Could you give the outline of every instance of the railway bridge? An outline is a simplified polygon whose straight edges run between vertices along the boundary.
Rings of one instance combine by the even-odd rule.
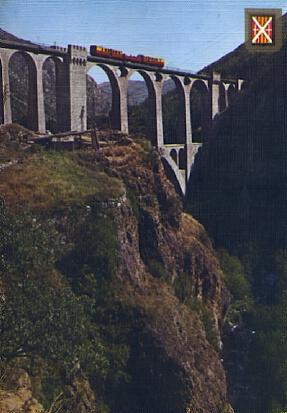
[[[233,98],[242,89],[243,80],[225,80],[216,72],[210,77],[176,69],[161,68],[107,58],[90,56],[85,46],[70,45],[66,48],[54,46],[48,47],[26,42],[0,41],[0,46],[0,113],[0,118],[5,125],[14,121],[14,116],[11,105],[11,62],[15,55],[20,55],[24,58],[28,68],[28,116],[26,124],[30,129],[44,133],[46,129],[43,78],[43,68],[47,59],[52,59],[55,65],[56,81],[56,111],[58,132],[69,131],[82,131],[87,129],[87,73],[94,66],[99,66],[107,75],[111,84],[112,94],[111,127],[129,133],[128,106],[128,82],[131,76],[136,72],[140,74],[145,82],[148,92],[149,114],[149,136],[154,146],[158,149],[168,175],[174,182],[181,195],[185,194],[195,156],[201,144],[194,142],[190,98],[193,88],[197,88],[202,98],[203,105],[202,116],[202,123],[203,135],[207,135],[213,119],[228,107]],[[178,128],[177,141],[166,144],[164,135],[163,122],[162,95],[163,83],[168,79],[173,79],[179,99]]]

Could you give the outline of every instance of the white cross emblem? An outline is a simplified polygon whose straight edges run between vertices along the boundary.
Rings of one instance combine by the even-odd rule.
[[[266,38],[268,43],[272,44],[273,42],[270,36],[269,37],[269,33],[272,33],[272,29],[268,28],[269,25],[272,21],[272,17],[269,17],[269,18],[264,25],[262,25],[258,22],[257,18],[253,16],[252,19],[255,24],[256,24],[258,31],[254,37],[252,39],[252,43],[256,43],[257,39],[262,35]]]

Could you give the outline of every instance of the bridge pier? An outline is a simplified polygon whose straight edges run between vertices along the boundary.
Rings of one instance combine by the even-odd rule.
[[[39,56],[35,56],[34,61],[36,65],[37,79],[37,85],[36,83],[37,91],[37,104],[36,102],[37,110],[37,117],[36,115],[38,125],[37,130],[42,133],[45,133],[46,129],[45,115],[44,100],[43,79],[43,64],[44,60],[43,57]]]
[[[153,80],[154,95],[151,101],[151,109],[150,107],[151,112],[152,118],[151,117],[153,128],[153,138],[156,144],[157,149],[158,148],[164,147],[163,121],[162,108],[162,95],[163,79],[162,75],[157,75],[155,80]]]
[[[237,87],[238,91],[241,91],[244,85],[244,80],[242,79],[238,79],[237,82]]]
[[[212,112],[212,119],[214,119],[214,117],[220,113],[219,100],[220,102],[220,90],[221,76],[219,73],[215,72],[213,72],[211,82],[212,80],[212,92],[211,90],[212,95],[211,100],[212,98],[212,108],[211,106]]]
[[[120,130],[124,133],[129,133],[128,116],[128,73],[130,73],[126,70],[122,69],[121,74],[118,78],[118,83],[120,94],[119,99],[118,112],[119,110]]]
[[[86,71],[87,59],[87,52],[86,48],[79,46],[72,45],[68,45],[69,85],[70,108],[69,113],[69,118],[70,130],[77,131],[84,131],[87,127],[87,116],[86,118],[87,110],[86,80],[87,69]]]
[[[229,100],[229,96],[228,91],[229,85],[224,83],[225,97],[226,108],[228,108],[229,104],[230,104]]]
[[[186,144],[191,144],[192,142],[192,136],[191,117],[191,109],[190,100],[191,84],[190,80],[185,80],[184,82],[184,86],[185,112],[185,128]]]
[[[2,88],[3,104],[4,120],[4,124],[11,123],[12,123],[12,119],[11,98],[10,86],[9,73],[9,62],[10,58],[14,51],[12,50],[6,49],[2,49],[1,47],[0,52],[1,56],[2,74]]]
[[[193,155],[192,130],[191,119],[191,108],[190,101],[191,85],[192,85],[190,80],[185,78],[184,85],[185,108],[185,117],[186,147],[186,178],[188,181],[190,174],[194,156]]]

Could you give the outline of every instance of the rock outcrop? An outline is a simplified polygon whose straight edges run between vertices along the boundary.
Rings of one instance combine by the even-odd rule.
[[[188,408],[195,412],[201,411],[222,413],[227,406],[225,374],[218,353],[208,341],[205,329],[196,311],[191,310],[193,303],[199,302],[209,308],[220,347],[220,328],[228,302],[228,294],[223,283],[220,269],[209,239],[203,227],[189,215],[182,213],[182,206],[172,186],[165,177],[163,168],[155,152],[150,147],[148,157],[138,144],[131,141],[129,144],[111,146],[102,151],[102,162],[106,165],[106,169],[121,178],[138,203],[132,207],[137,210],[136,215],[129,202],[121,205],[115,216],[120,244],[119,254],[121,263],[118,273],[118,280],[120,296],[133,307],[139,316],[141,327],[145,332],[140,353],[133,361],[137,367],[135,373],[134,386],[146,389],[140,402],[152,411],[185,412]],[[191,305],[185,305],[175,296],[174,287],[184,276],[186,281],[186,301]],[[144,370],[141,356],[151,358],[148,370]],[[138,377],[138,370],[143,369],[143,377]],[[132,406],[136,412],[139,406]],[[188,284],[192,288],[188,292]]]
[[[13,390],[0,389],[0,413],[44,413],[43,406],[33,397],[32,386],[30,378],[24,370],[20,369],[9,373],[9,385]]]

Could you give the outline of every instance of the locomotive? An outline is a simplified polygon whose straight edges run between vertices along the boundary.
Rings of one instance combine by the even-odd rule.
[[[128,55],[120,51],[96,45],[92,45],[90,48],[90,55],[95,56],[109,58],[125,61],[135,63],[146,64],[144,65],[154,66],[162,68],[165,64],[164,59],[141,55],[133,56],[135,55]]]

